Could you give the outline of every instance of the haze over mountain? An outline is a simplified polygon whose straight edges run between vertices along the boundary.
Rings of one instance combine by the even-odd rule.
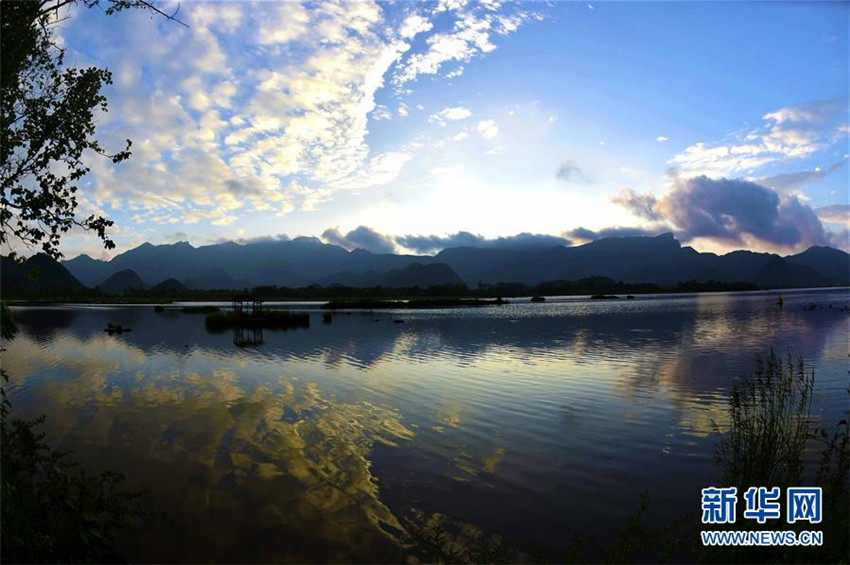
[[[172,278],[189,288],[201,289],[250,287],[264,285],[299,287],[315,284],[327,285],[402,287],[465,283],[473,287],[480,283],[518,282],[530,285],[552,280],[576,280],[593,276],[603,276],[630,283],[649,283],[668,285],[687,280],[732,282],[743,281],[766,287],[833,285],[850,283],[850,254],[827,247],[814,247],[800,254],[783,257],[775,254],[737,251],[723,255],[698,252],[690,247],[682,247],[671,233],[653,237],[615,237],[600,239],[581,246],[545,245],[522,247],[457,247],[446,249],[434,256],[376,254],[360,249],[349,251],[339,246],[325,243],[316,238],[299,238],[283,241],[264,241],[241,244],[231,242],[195,247],[186,242],[156,246],[146,243],[106,262],[83,255],[62,263],[72,274],[87,285],[95,286],[119,271],[130,269],[148,286]]]

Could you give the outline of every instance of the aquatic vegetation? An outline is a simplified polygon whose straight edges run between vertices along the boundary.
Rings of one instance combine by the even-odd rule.
[[[11,339],[17,331],[17,326],[12,315],[7,303],[3,301],[0,305],[0,331],[3,339]]]
[[[802,485],[803,457],[807,442],[811,434],[810,427],[814,372],[807,373],[802,358],[795,362],[789,353],[785,363],[772,350],[767,359],[757,359],[755,373],[733,385],[729,400],[730,426],[723,435],[718,446],[717,457],[723,471],[722,481],[724,485],[738,487],[740,492],[753,485],[764,485],[784,487]]]
[[[729,424],[718,444],[716,458],[722,469],[721,483],[725,486],[737,486],[739,494],[751,486],[778,486],[784,491],[789,486],[820,486],[823,490],[823,520],[816,528],[824,532],[824,545],[817,547],[741,547],[703,548],[698,553],[701,560],[715,562],[845,562],[850,548],[850,446],[847,418],[840,420],[831,432],[815,426],[811,411],[814,386],[814,371],[807,373],[802,358],[795,361],[789,352],[784,363],[772,349],[766,360],[758,359],[755,373],[734,385],[729,398]],[[806,470],[807,450],[822,444],[818,469],[814,474]],[[735,529],[752,525],[745,522],[736,524]],[[799,524],[788,529],[799,529]]]

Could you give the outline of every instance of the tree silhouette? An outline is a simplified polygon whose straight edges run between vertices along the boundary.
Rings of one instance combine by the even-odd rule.
[[[37,247],[53,258],[62,257],[58,247],[62,235],[75,226],[96,233],[107,249],[115,248],[106,231],[114,222],[95,214],[81,218],[77,216],[78,182],[90,171],[82,158],[87,151],[119,163],[130,157],[131,140],[114,153],[108,152],[95,137],[95,111],[108,111],[106,99],[101,90],[113,81],[109,70],[92,67],[81,69],[63,67],[64,49],[56,41],[53,32],[54,26],[63,19],[63,8],[71,4],[81,4],[89,8],[97,6],[108,15],[129,8],[145,9],[182,24],[175,16],[163,13],[151,3],[141,0],[43,0],[3,2],[0,6],[0,128],[0,154],[2,161],[0,172],[0,245]]]

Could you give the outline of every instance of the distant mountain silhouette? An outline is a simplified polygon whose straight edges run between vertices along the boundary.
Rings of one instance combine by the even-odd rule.
[[[67,268],[45,254],[39,253],[29,258],[22,263],[18,263],[6,257],[0,257],[0,286],[3,294],[9,295],[28,296],[67,294],[72,295],[86,290],[85,286],[69,272]]]
[[[377,286],[392,288],[400,288],[418,286],[423,288],[440,285],[463,285],[463,281],[455,271],[445,263],[438,263],[424,264],[417,262],[400,269],[394,269],[379,277]]]
[[[202,272],[195,276],[185,279],[184,284],[189,289],[207,290],[226,289],[242,289],[251,287],[251,284],[245,281],[241,281],[234,278],[222,268],[212,268]]]
[[[682,247],[671,233],[653,237],[612,237],[573,247],[544,245],[519,248],[501,247],[461,247],[445,249],[435,256],[375,254],[359,249],[350,252],[338,246],[326,244],[315,238],[256,242],[243,245],[231,242],[194,248],[186,242],[155,246],[147,243],[105,262],[82,256],[63,263],[80,281],[101,281],[120,270],[131,269],[148,285],[171,278],[176,279],[185,287],[203,289],[269,285],[296,287],[338,284],[349,286],[429,286],[433,284],[452,284],[455,275],[473,288],[480,283],[517,282],[530,285],[557,280],[576,280],[598,276],[628,283],[650,283],[667,286],[683,281],[749,282],[768,287],[813,286],[850,283],[850,257],[846,252],[824,247],[814,247],[800,254],[783,257],[775,254],[737,251],[722,255],[698,252],[690,247]]]
[[[847,284],[850,279],[850,267],[848,263],[848,253],[828,247],[812,247],[799,254],[785,258],[786,262],[795,265],[807,266],[815,270],[824,280],[825,284],[832,285],[838,285]]]
[[[96,287],[108,294],[123,294],[127,291],[132,290],[145,290],[147,287],[133,270],[129,269],[124,269],[110,276],[103,282]]]
[[[760,269],[755,281],[759,286],[776,288],[826,285],[826,279],[811,266],[796,264],[777,256],[772,256]]]
[[[163,281],[153,286],[149,290],[149,294],[155,296],[160,296],[177,297],[189,294],[189,289],[176,279],[172,278]]]
[[[353,287],[368,287],[401,288],[419,287],[424,288],[440,285],[464,285],[463,281],[454,270],[444,263],[437,263],[423,264],[418,261],[400,269],[395,269],[382,273],[372,270],[361,273],[349,272],[337,273],[321,281],[323,286],[339,285]]]
[[[62,264],[81,282],[88,287],[95,287],[102,283],[110,276],[121,270],[117,268],[109,262],[92,258],[84,253],[68,261],[62,261]]]

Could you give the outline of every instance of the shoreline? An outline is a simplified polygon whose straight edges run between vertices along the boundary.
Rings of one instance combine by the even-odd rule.
[[[415,302],[486,302],[490,305],[499,298],[507,299],[509,303],[519,303],[532,302],[533,295],[467,295],[446,296],[406,295],[375,297],[354,295],[340,296],[306,297],[293,296],[259,297],[264,303],[300,303],[321,305],[350,302],[352,308],[357,308],[357,303],[385,303],[406,307],[398,303]],[[65,305],[92,306],[148,306],[153,307],[159,305],[177,308],[187,303],[226,304],[230,302],[230,298],[220,297],[175,297],[158,299],[126,298],[87,300],[47,298],[40,299],[24,298],[4,298],[0,295],[0,299],[11,307]],[[793,293],[811,291],[846,290],[850,291],[850,286],[816,287],[738,290],[678,291],[674,289],[660,290],[656,292],[629,292],[638,300],[643,297],[700,295],[707,294],[748,294]],[[591,300],[595,292],[570,294],[536,294],[547,299],[574,298]],[[625,300],[627,293],[606,293]],[[546,305],[546,301],[538,304]],[[383,304],[382,307],[392,308]]]

